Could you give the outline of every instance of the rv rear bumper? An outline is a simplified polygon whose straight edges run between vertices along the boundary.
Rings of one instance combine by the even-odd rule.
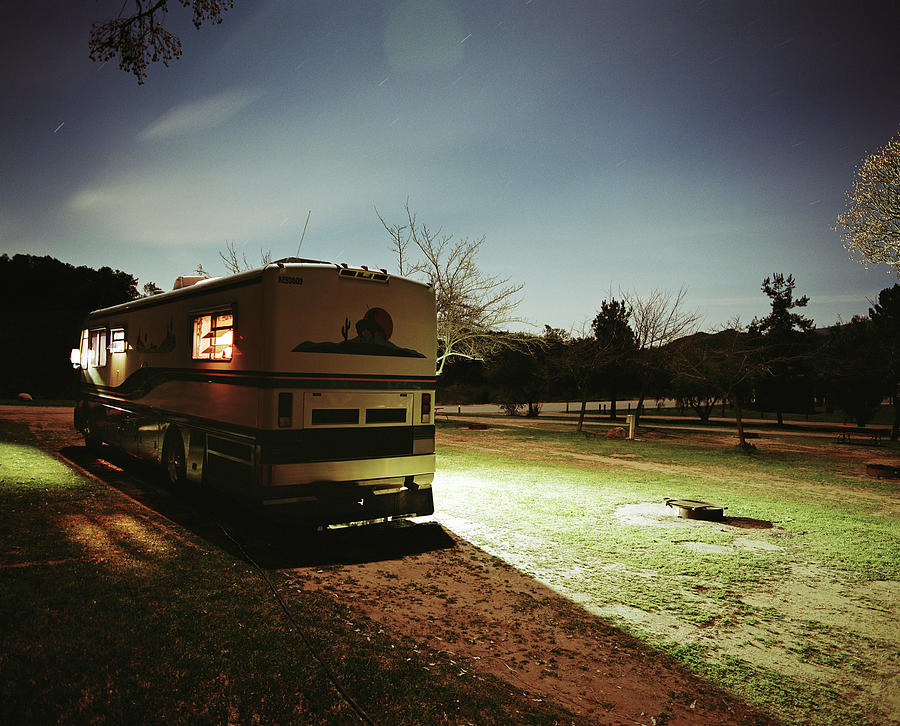
[[[262,509],[266,517],[285,522],[322,525],[384,519],[390,517],[427,516],[434,512],[432,489],[435,461],[434,454],[356,460],[263,465]]]
[[[435,466],[435,454],[423,454],[421,455],[342,461],[312,462],[285,464],[274,464],[265,466],[265,483],[272,487],[287,487],[318,482],[350,482],[371,485],[378,485],[380,480],[395,480],[413,476],[423,485],[431,483],[431,479],[424,480],[425,476],[433,477]]]
[[[262,502],[263,515],[275,521],[293,524],[312,525],[345,524],[391,518],[431,515],[434,511],[432,489],[428,487],[424,489],[409,489],[378,495],[363,491],[353,493],[346,491],[325,493],[321,496],[302,496],[267,499]]]

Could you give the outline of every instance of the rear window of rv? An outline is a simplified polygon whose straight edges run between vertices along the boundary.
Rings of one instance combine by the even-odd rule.
[[[233,314],[231,310],[226,310],[194,316],[193,325],[193,335],[192,358],[200,360],[231,360],[233,353]]]

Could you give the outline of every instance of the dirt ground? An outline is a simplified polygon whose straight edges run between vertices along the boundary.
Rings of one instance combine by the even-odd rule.
[[[586,723],[608,724],[684,725],[770,723],[766,717],[690,674],[611,624],[471,543],[442,523],[455,546],[401,557],[362,563],[280,569],[290,589],[326,591],[345,602],[354,601],[360,612],[386,631],[413,640],[425,655],[436,650],[450,657],[464,675],[493,674],[536,700],[549,700],[569,709]],[[71,409],[0,406],[0,417],[25,421],[45,448],[55,450],[81,442],[71,430]],[[630,511],[621,516],[646,517],[654,513]]]
[[[388,631],[408,637],[427,648],[447,654],[463,672],[487,672],[504,680],[536,700],[551,700],[591,723],[656,724],[724,724],[767,723],[766,719],[652,652],[647,647],[499,559],[455,536],[455,547],[399,559],[321,569],[296,568],[291,575],[294,588],[327,590],[340,598],[357,602],[361,611]]]

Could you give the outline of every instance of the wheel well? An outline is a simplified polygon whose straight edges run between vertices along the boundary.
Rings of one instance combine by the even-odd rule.
[[[166,455],[170,447],[177,443],[181,445],[182,454],[186,453],[186,448],[183,434],[178,426],[174,424],[169,424],[162,438],[163,442],[161,449],[159,453],[161,463],[165,464]]]
[[[174,425],[169,425],[163,437],[163,445],[160,454],[160,463],[167,474],[170,484],[177,485],[182,484],[186,476],[186,462],[184,440],[179,428]],[[178,464],[173,463],[180,460]]]
[[[184,449],[184,438],[179,427],[175,424],[168,424],[163,435],[163,443],[162,450],[165,451],[168,446],[170,446],[173,441],[179,441]]]

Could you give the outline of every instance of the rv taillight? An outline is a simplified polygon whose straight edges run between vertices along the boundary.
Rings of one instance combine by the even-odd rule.
[[[425,424],[430,422],[431,408],[431,393],[423,393],[421,401],[421,423]]]

